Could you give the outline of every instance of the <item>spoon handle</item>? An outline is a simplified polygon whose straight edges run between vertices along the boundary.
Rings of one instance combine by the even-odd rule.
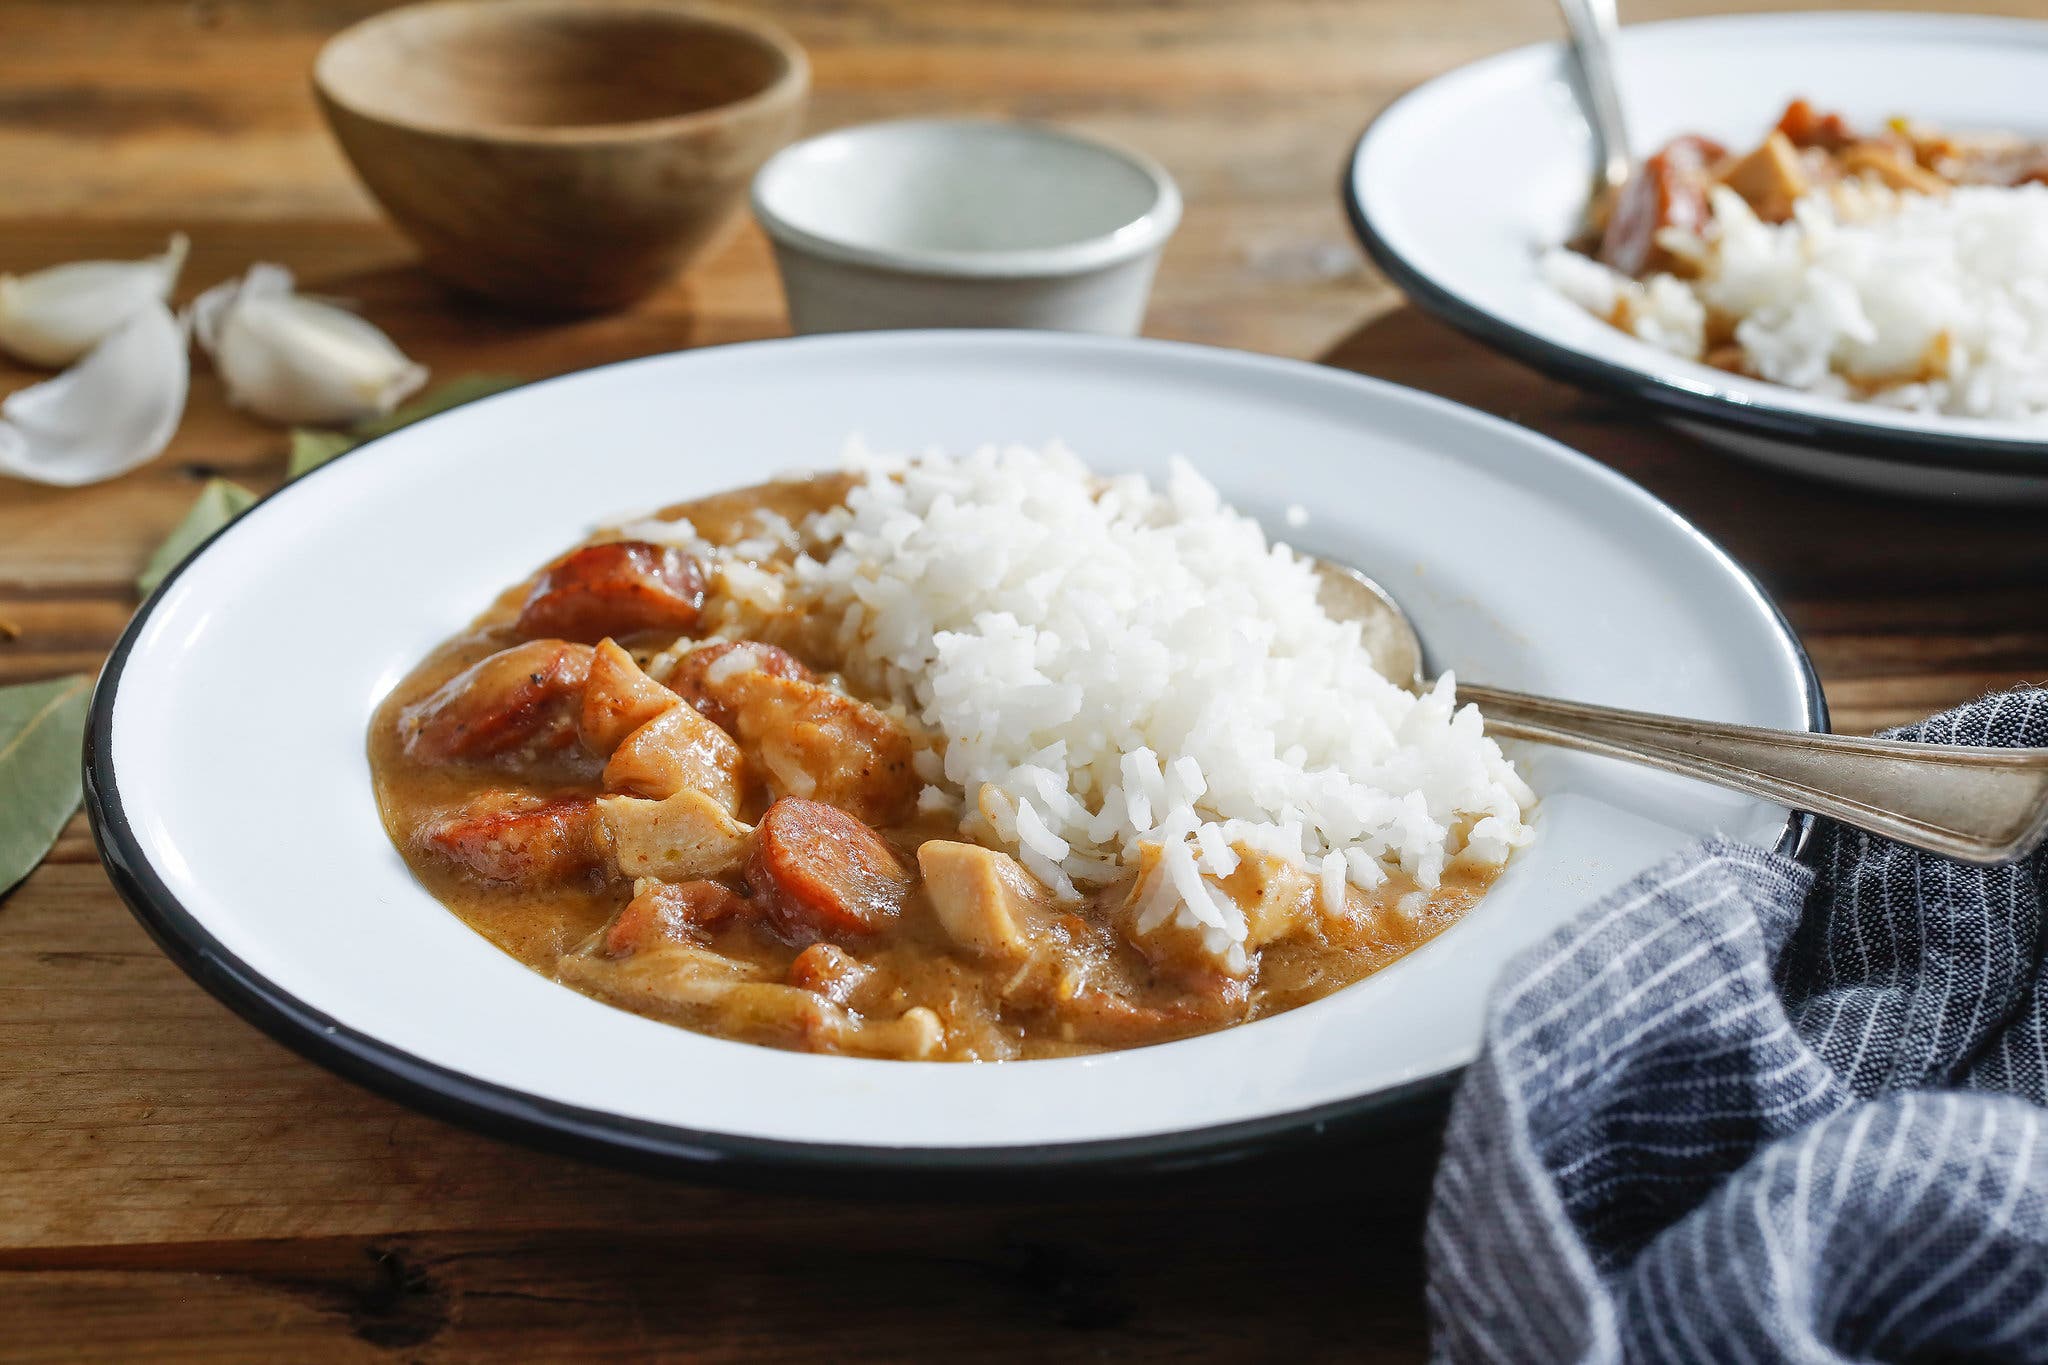
[[[1609,191],[1619,191],[1632,172],[1630,144],[1612,61],[1618,22],[1615,0],[1557,0],[1566,24],[1582,84],[1585,110],[1592,132],[1600,182]]]
[[[1784,731],[1675,718],[1542,698],[1461,682],[1458,699],[1479,704],[1491,735],[1550,743],[1638,763],[1752,794],[1914,847],[1977,864],[2007,863],[2029,854],[2048,833],[2048,750],[1929,744]]]

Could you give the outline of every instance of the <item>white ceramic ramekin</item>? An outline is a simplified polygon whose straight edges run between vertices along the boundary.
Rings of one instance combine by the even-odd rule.
[[[785,147],[758,172],[751,191],[754,211],[773,241],[793,326],[800,333],[915,327],[1027,327],[1128,335],[1138,330],[1161,249],[1180,221],[1181,195],[1165,169],[1142,155],[1049,127],[977,120],[909,120],[857,126]]]

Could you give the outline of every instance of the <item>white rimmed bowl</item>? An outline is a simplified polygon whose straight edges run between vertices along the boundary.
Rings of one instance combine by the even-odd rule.
[[[919,327],[1018,327],[1129,335],[1139,330],[1159,255],[1182,215],[1179,191],[1162,166],[1138,153],[1044,125],[973,120],[903,120],[842,129],[791,146],[774,156],[754,178],[753,211],[773,241],[794,330],[803,333]]]
[[[1182,345],[1036,333],[949,332],[791,339],[653,357],[532,385],[399,430],[285,486],[215,538],[144,605],[123,635],[97,687],[84,759],[94,833],[117,887],[168,953],[203,985],[276,1037],[334,1070],[430,1112],[527,1141],[666,1169],[810,1177],[846,1190],[872,1178],[1170,1167],[1369,1131],[1395,1103],[1442,1090],[1476,1051],[1487,989],[1510,957],[1651,861],[1713,831],[1769,845],[1788,838],[1787,812],[1741,796],[1581,755],[1533,750],[1520,760],[1542,799],[1536,839],[1472,913],[1433,942],[1356,986],[1281,1016],[1191,1040],[1092,1057],[986,1065],[886,1062],[782,1052],[703,1036],[614,1009],[528,970],[464,925],[420,887],[386,837],[373,800],[364,739],[372,709],[418,658],[516,579],[606,517],[833,461],[849,431],[886,450],[1063,437],[1100,471],[1161,474],[1184,453],[1239,506],[1303,549],[1365,566],[1402,598],[1441,663],[1507,686],[1627,706],[1779,727],[1824,727],[1819,694],[1798,643],[1747,575],[1679,516],[1609,469],[1529,431],[1442,400],[1318,366]],[[1305,527],[1285,529],[1291,503],[1313,509]]]
[[[2048,426],[1915,414],[1795,390],[1678,359],[1607,325],[1557,294],[1538,271],[1539,255],[1571,234],[1583,209],[1591,177],[1591,142],[1570,86],[1565,49],[1553,44],[1520,49],[1458,68],[1397,100],[1370,125],[1354,152],[1345,187],[1353,225],[1375,261],[1414,301],[1482,341],[1570,383],[1639,403],[1716,447],[1790,471],[1894,494],[2002,501],[2048,501]],[[1847,13],[1715,17],[1631,26],[1620,34],[1616,71],[1638,151],[1691,130],[1743,147],[1762,137],[1790,97],[1801,94],[1868,127],[1903,113],[1956,129],[2004,129],[2048,136],[2039,93],[2048,72],[2048,23],[1969,16]]]

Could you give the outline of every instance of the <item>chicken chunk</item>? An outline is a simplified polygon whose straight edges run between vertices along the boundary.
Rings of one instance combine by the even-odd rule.
[[[602,775],[606,790],[661,800],[689,788],[705,794],[730,813],[737,813],[744,787],[743,754],[735,740],[688,705],[678,701],[634,731],[613,751]]]
[[[519,751],[529,753],[556,751],[575,741],[575,714],[591,666],[592,650],[587,646],[554,639],[529,641],[494,653],[455,676],[423,700],[403,709],[399,723],[407,755],[431,762],[486,759]]]
[[[1138,950],[1160,977],[1190,991],[1205,993],[1219,990],[1226,981],[1246,977],[1252,967],[1249,942],[1235,943],[1219,929],[1188,923],[1178,910],[1185,902],[1169,882],[1161,846],[1150,841],[1139,846],[1138,875],[1117,913],[1117,923],[1125,941]],[[1214,876],[1200,878],[1211,895],[1230,895]]]
[[[910,1008],[892,1020],[841,1012],[837,1019],[828,1014],[812,1029],[813,1050],[829,1049],[844,1054],[901,1060],[925,1060],[935,1057],[945,1045],[946,1033],[943,1022],[933,1010],[922,1006]],[[827,1012],[838,1009],[827,1004]]]
[[[554,561],[543,571],[517,617],[517,629],[527,636],[553,636],[593,643],[608,636],[624,636],[640,630],[687,631],[697,623],[704,599],[705,579],[701,566],[687,554],[672,547],[631,540],[587,545]]]
[[[593,874],[604,866],[607,845],[593,800],[577,797],[548,799],[515,793],[495,792],[478,797],[461,808],[421,826],[416,836],[420,848],[487,881],[534,885],[557,884]]]
[[[683,699],[646,674],[626,650],[607,637],[597,645],[591,657],[578,720],[578,733],[585,747],[600,757],[609,756],[627,736]]]
[[[723,875],[737,869],[746,858],[751,831],[711,797],[691,788],[659,801],[629,796],[600,797],[595,803],[614,864],[622,876],[681,883]]]
[[[1253,950],[1282,939],[1314,933],[1321,922],[1319,880],[1299,864],[1264,851],[1239,847],[1235,850],[1240,858],[1238,867],[1217,886],[1243,911],[1247,924],[1246,948]]]
[[[755,833],[753,854],[746,867],[746,881],[769,923],[789,942],[805,943],[826,937],[872,935],[897,918],[915,880],[880,834],[846,812],[817,802],[784,796],[764,813]]]
[[[1014,859],[1001,852],[966,843],[932,840],[918,847],[917,860],[933,910],[943,929],[954,942],[976,957],[999,962],[1024,960],[1032,951],[1050,904],[1049,893]]]
[[[806,948],[791,962],[787,975],[788,984],[810,991],[840,1005],[848,1005],[854,993],[874,978],[876,969],[861,962],[843,949],[825,942],[817,942]]]
[[[982,960],[1001,963],[1008,974],[1001,991],[1003,1009],[1027,1011],[1051,1021],[1066,1040],[1121,1047],[1164,1041],[1242,1018],[1250,1006],[1250,981],[1209,970],[1193,975],[1161,973],[1155,980],[1116,960],[1087,953],[1090,926],[1078,915],[1060,910],[1043,891],[1020,897],[1008,869],[942,851],[926,882],[936,912],[950,934]],[[994,914],[993,932],[969,930],[986,914]],[[953,888],[966,888],[966,896],[953,897]]]
[[[740,689],[736,685],[743,674],[758,672],[789,680],[812,682],[812,672],[786,651],[775,646],[754,641],[713,641],[699,646],[675,661],[666,679],[667,685],[685,698],[706,717],[725,730],[736,733],[736,700]]]
[[[1796,148],[1783,132],[1773,131],[1759,146],[1723,173],[1722,181],[1745,201],[1762,221],[1781,224],[1791,218],[1794,203],[1811,189],[1811,180]]]
[[[818,684],[751,670],[731,680],[738,735],[772,795],[798,797],[839,807],[865,823],[880,826],[898,824],[909,816],[922,785],[913,768],[914,745],[904,726],[874,707]]]
[[[1848,148],[1839,156],[1844,174],[1873,178],[1893,190],[1930,195],[1944,194],[1951,186],[1940,175],[1917,164],[1911,157],[1910,151],[1875,142],[1865,142]]]
[[[769,969],[726,956],[694,942],[645,940],[626,953],[608,952],[609,931],[602,931],[557,962],[560,979],[617,1001],[626,1007],[656,1014],[684,1011],[720,1004],[737,986],[770,981]]]
[[[635,897],[616,915],[602,933],[601,950],[609,957],[622,957],[638,951],[670,944],[700,941],[705,933],[747,914],[750,904],[735,892],[715,882],[697,881],[675,884],[644,879],[637,884]]]

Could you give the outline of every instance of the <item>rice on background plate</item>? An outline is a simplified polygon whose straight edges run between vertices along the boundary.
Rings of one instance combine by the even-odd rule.
[[[1199,934],[1209,953],[1242,969],[1244,914],[1205,879],[1229,875],[1243,846],[1301,862],[1320,879],[1324,906],[1342,905],[1345,887],[1376,888],[1396,869],[1429,890],[1455,859],[1494,869],[1533,836],[1527,818],[1535,798],[1469,706],[1458,708],[1450,674],[1418,698],[1377,673],[1355,623],[1334,622],[1322,609],[1311,564],[1222,502],[1215,488],[1179,458],[1162,488],[1135,474],[1101,479],[1060,446],[984,448],[959,458],[850,456],[862,475],[844,503],[798,526],[794,597],[836,621],[854,681],[897,702],[938,741],[924,761],[924,806],[962,818],[967,834],[1010,852],[1063,898],[1129,876],[1146,844],[1158,847],[1160,875],[1144,891],[1141,933],[1170,920]]]
[[[1847,182],[1801,197],[1787,223],[1765,224],[1734,191],[1719,186],[1710,193],[1711,217],[1697,232],[1666,226],[1656,241],[1698,273],[1693,279],[1662,272],[1640,282],[1565,247],[1547,251],[1541,263],[1547,281],[1573,302],[1654,346],[1690,360],[1707,360],[1711,330],[1731,324],[1745,374],[1824,396],[1860,399],[1920,413],[2035,422],[2048,415],[2048,185],[1961,186],[1937,195],[1895,191],[1871,183]]]

